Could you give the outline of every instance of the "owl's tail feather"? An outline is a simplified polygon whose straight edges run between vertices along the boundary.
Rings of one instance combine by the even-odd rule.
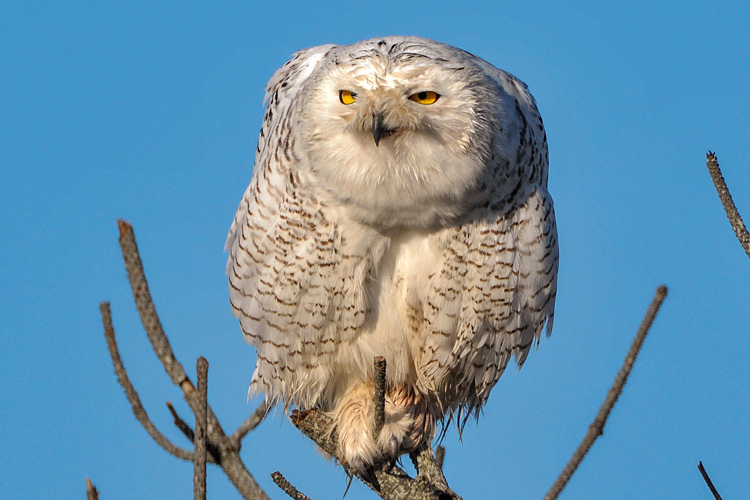
[[[363,381],[351,386],[338,403],[331,415],[334,421],[336,434],[344,464],[363,476],[368,477],[372,468],[383,462],[394,462],[401,454],[411,452],[424,443],[431,441],[435,432],[436,422],[440,415],[436,415],[428,397],[418,393],[405,384],[397,384],[386,388],[385,417],[383,427],[377,439],[373,438],[374,416],[374,385],[372,381]]]

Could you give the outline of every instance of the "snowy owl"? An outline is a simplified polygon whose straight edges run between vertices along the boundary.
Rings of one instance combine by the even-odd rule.
[[[437,423],[479,411],[513,355],[520,367],[543,330],[552,331],[559,251],[552,200],[547,191],[548,148],[544,128],[534,100],[522,81],[463,50],[423,38],[395,36],[368,40],[347,46],[325,45],[299,51],[273,75],[267,86],[267,106],[257,146],[252,179],[239,206],[226,242],[231,306],[258,357],[249,392],[300,409],[320,408],[332,417],[343,463],[364,474],[382,460],[392,460],[434,439]],[[386,421],[378,437],[373,437],[374,393],[374,357],[387,359]]]

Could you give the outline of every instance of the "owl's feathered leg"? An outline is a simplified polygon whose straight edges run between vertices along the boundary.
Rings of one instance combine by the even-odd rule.
[[[350,387],[332,413],[336,433],[344,464],[354,469],[361,475],[368,476],[370,468],[384,461],[393,462],[402,454],[412,451],[422,444],[431,440],[434,435],[437,416],[433,414],[427,397],[416,393],[405,384],[399,384],[386,388],[385,417],[383,427],[377,439],[373,439],[374,413],[374,384],[370,381],[364,381]]]
[[[360,475],[369,476],[368,467],[374,464],[380,453],[378,446],[372,435],[372,431],[374,415],[374,384],[370,382],[361,382],[350,387],[341,399],[331,415],[334,421],[334,429],[341,452],[341,458],[343,464],[356,470]]]

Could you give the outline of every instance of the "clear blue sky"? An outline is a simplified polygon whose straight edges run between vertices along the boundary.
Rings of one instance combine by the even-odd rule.
[[[255,359],[229,309],[222,243],[249,179],[267,78],[297,49],[324,43],[347,43],[384,34],[420,35],[460,46],[527,81],[545,119],[550,147],[550,189],[555,200],[562,249],[555,328],[518,374],[512,369],[500,380],[478,424],[469,423],[460,444],[454,428],[448,432],[446,468],[450,484],[466,498],[540,499],[583,436],[623,358],[657,284],[666,283],[671,291],[608,426],[564,494],[565,499],[711,498],[695,466],[702,459],[725,498],[743,498],[750,489],[750,391],[748,318],[750,313],[750,263],[730,229],[705,168],[705,151],[716,150],[740,211],[750,220],[750,11],[749,2],[467,2],[450,4],[381,0],[369,2],[257,2],[213,4],[151,2],[5,3],[0,9],[0,319],[0,388],[1,497],[84,499],[84,476],[91,476],[105,499],[190,499],[192,467],[158,449],[136,421],[114,377],[101,331],[98,302],[110,300],[123,358],[152,418],[177,444],[187,445],[172,423],[163,401],[172,399],[185,419],[191,414],[152,353],[138,321],[117,244],[116,218],[126,218],[134,225],[156,303],[176,353],[192,373],[199,354],[210,359],[210,401],[227,430],[236,427],[255,406],[245,398]],[[278,413],[244,441],[243,457],[273,499],[285,498],[268,477],[277,468],[314,500],[342,497],[347,479]],[[216,499],[238,498],[220,470],[209,474],[209,497]],[[347,498],[376,498],[360,485],[354,485]]]

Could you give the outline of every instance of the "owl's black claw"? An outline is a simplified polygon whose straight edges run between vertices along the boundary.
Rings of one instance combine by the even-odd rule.
[[[349,467],[360,477],[366,481],[372,484],[379,490],[379,483],[378,483],[373,469],[371,465],[367,464],[360,458],[356,458],[349,463]]]
[[[390,439],[388,447],[388,454],[387,458],[389,459],[389,470],[393,468],[400,455],[400,445],[398,441],[395,436]]]

